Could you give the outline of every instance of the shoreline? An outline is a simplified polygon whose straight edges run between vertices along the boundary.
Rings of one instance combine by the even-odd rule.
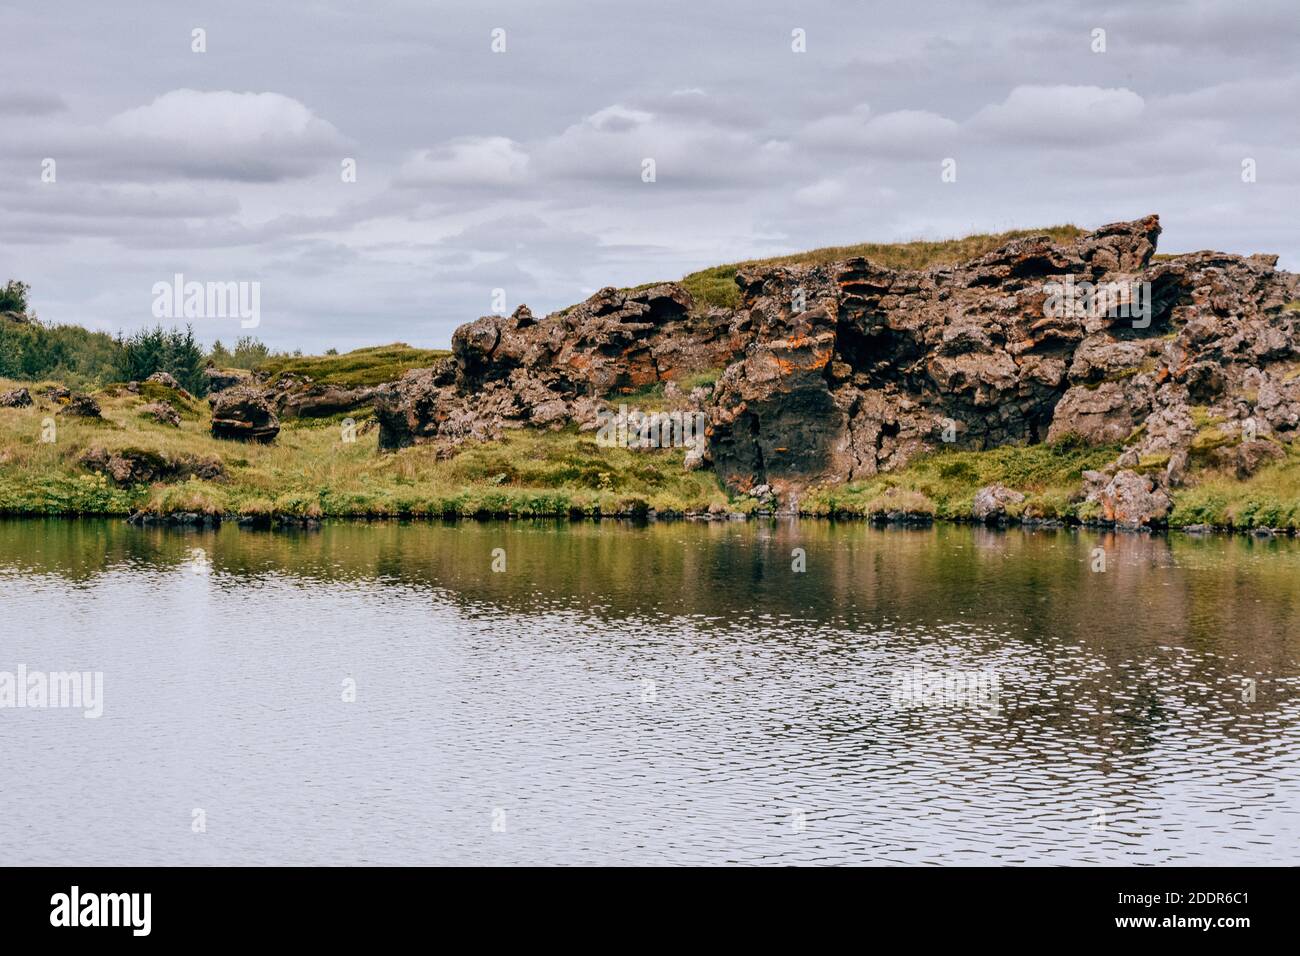
[[[801,521],[859,523],[899,530],[923,530],[937,525],[970,527],[999,531],[1092,531],[1153,536],[1186,535],[1190,537],[1253,538],[1300,538],[1300,531],[1287,528],[1239,528],[1192,524],[1179,526],[1128,525],[1094,520],[1026,519],[1012,518],[989,522],[968,518],[938,517],[926,515],[867,515],[851,512],[824,514],[786,511],[720,512],[689,512],[649,510],[600,513],[547,512],[523,513],[502,512],[394,514],[355,513],[312,517],[285,514],[263,515],[176,513],[161,515],[144,512],[0,512],[0,521],[15,522],[41,520],[75,521],[88,520],[119,520],[131,527],[197,530],[216,530],[228,524],[245,530],[274,531],[318,530],[326,524],[505,522],[542,521],[573,524],[611,521],[633,525],[680,522],[717,523],[772,521]]]

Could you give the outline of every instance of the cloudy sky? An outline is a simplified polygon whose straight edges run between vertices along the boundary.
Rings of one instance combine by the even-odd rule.
[[[1166,252],[1211,248],[1281,253],[1283,266],[1300,270],[1300,21],[1293,0],[1080,3],[708,0],[493,2],[259,0],[109,4],[96,0],[0,7],[0,274],[29,281],[40,318],[115,331],[153,323],[153,285],[181,272],[188,280],[261,283],[261,339],[278,348],[345,349],[391,341],[445,347],[455,326],[492,310],[494,289],[542,313],[581,299],[600,287],[672,278],[707,265],[831,244],[933,238],[1070,221],[1087,226],[1159,212]],[[205,318],[194,321],[200,339],[231,341],[241,333],[237,319]],[[955,160],[956,182],[941,181],[946,158]],[[195,28],[205,31],[206,52],[193,52]],[[1255,182],[1243,182],[1243,160],[1254,160]],[[654,159],[654,182],[643,182],[643,160]]]

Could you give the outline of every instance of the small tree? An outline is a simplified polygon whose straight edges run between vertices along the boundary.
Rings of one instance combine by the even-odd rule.
[[[194,337],[191,326],[182,331],[175,329],[168,331],[159,326],[153,329],[143,329],[129,336],[119,336],[117,340],[119,348],[116,367],[118,377],[123,380],[140,381],[159,371],[169,372],[186,389],[197,395],[206,393],[206,379],[202,374],[204,356]]]
[[[5,286],[0,289],[0,312],[9,312],[26,313],[28,306],[28,294],[30,290],[29,284],[16,280],[9,280]]]
[[[270,356],[270,348],[252,336],[241,336],[237,341],[230,362],[231,366],[247,370],[254,370],[264,363]]]

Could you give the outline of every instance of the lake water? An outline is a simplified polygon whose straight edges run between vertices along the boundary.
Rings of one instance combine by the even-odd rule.
[[[1082,531],[898,530],[836,522],[332,524],[313,532],[135,530],[118,521],[0,521],[0,672],[102,672],[102,717],[73,708],[0,708],[0,864],[823,863],[1300,863],[1300,547],[1290,540],[1160,537]],[[906,688],[955,674],[944,695],[915,701]]]

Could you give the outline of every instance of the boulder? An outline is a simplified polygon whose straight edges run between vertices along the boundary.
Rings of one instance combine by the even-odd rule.
[[[280,422],[270,402],[262,390],[252,386],[238,386],[209,397],[211,408],[211,433],[215,438],[268,443],[275,439],[280,429]]]
[[[17,408],[28,407],[33,404],[33,400],[28,389],[24,387],[20,387],[0,394],[0,407],[11,408]]]
[[[143,405],[140,410],[140,415],[161,424],[179,428],[181,423],[181,417],[178,410],[169,402],[164,401]]]
[[[375,387],[348,388],[334,385],[287,384],[282,380],[270,389],[270,399],[281,419],[327,417],[359,409],[371,404],[377,392]]]
[[[1172,506],[1171,499],[1152,479],[1130,470],[1121,470],[1114,475],[1103,489],[1094,498],[1101,506],[1104,518],[1120,528],[1133,529],[1162,526]]]
[[[974,498],[972,509],[972,516],[976,521],[986,523],[995,523],[1007,517],[1007,506],[1019,504],[1025,500],[1024,494],[999,484],[995,484],[979,489]]]
[[[209,456],[186,456],[172,457],[160,452],[135,448],[128,448],[109,451],[99,447],[92,447],[81,454],[77,462],[92,472],[106,475],[116,484],[123,486],[146,483],[185,480],[191,477],[214,481],[224,476],[224,466],[219,459]]]
[[[72,393],[60,409],[59,414],[77,417],[98,419],[102,417],[102,410],[97,400],[91,396],[83,393]]]
[[[147,382],[153,382],[178,391],[183,391],[182,387],[177,379],[171,374],[165,371],[157,371],[150,375],[144,380]]]
[[[190,401],[194,400],[195,396],[185,389],[174,376],[167,372],[163,371],[159,371],[152,374],[144,381],[160,385],[173,391],[183,398]]]

